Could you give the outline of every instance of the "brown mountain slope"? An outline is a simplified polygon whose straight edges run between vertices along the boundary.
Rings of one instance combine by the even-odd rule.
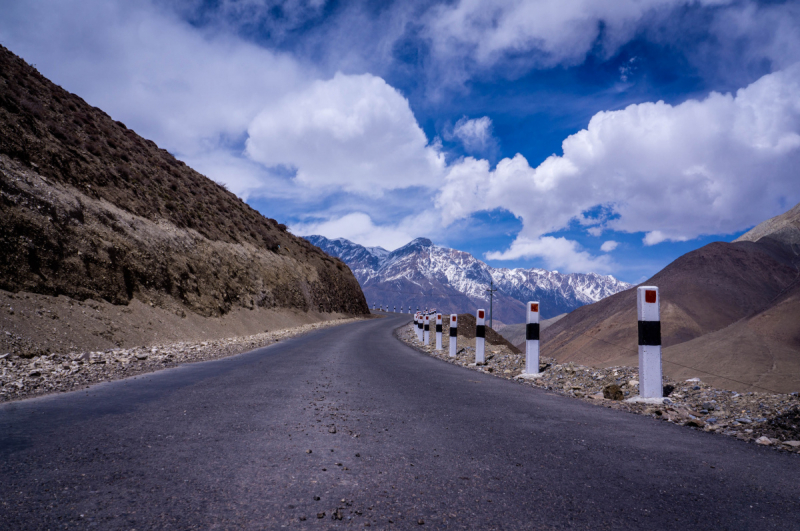
[[[86,102],[56,86],[8,50],[0,46],[0,247],[0,289],[10,292],[25,292],[126,305],[135,299],[154,306],[206,316],[223,316],[238,308],[361,314],[369,312],[362,291],[348,267],[304,240],[289,234],[284,226],[258,213],[232,194]]]
[[[739,320],[722,329],[664,349],[663,356],[663,365],[665,372],[675,379],[698,377],[716,387],[745,391],[768,391],[780,393],[800,391],[800,284],[796,284],[761,313]],[[634,366],[639,362],[635,352],[614,360],[613,365],[625,365]]]
[[[526,323],[517,323],[515,324],[499,326],[497,332],[499,333],[517,348],[523,351],[525,350],[526,327]],[[540,320],[540,331],[543,331],[567,315],[568,314],[561,314],[548,319]]]
[[[791,209],[783,214],[769,219],[761,223],[735,240],[735,242],[747,241],[754,242],[759,242],[765,238],[778,241],[785,245],[794,246],[795,250],[800,244],[800,203]]]
[[[762,324],[766,322],[782,323],[779,327],[791,336],[796,333],[800,315],[787,293],[794,289],[798,278],[797,258],[791,246],[778,239],[767,239],[760,242],[713,243],[680,257],[643,284],[659,286],[662,299],[662,339],[664,347],[664,369],[668,375],[677,377],[689,374],[709,379],[711,374],[719,374],[736,379],[716,384],[735,389],[757,384],[773,387],[786,384],[786,379],[765,367],[763,359],[777,332]],[[636,365],[637,331],[635,291],[631,289],[575,311],[543,332],[543,354],[560,360],[605,366],[614,365]],[[743,341],[737,345],[738,361],[732,364],[730,347],[722,356],[725,347],[714,339],[726,337],[725,344],[735,344],[733,337],[752,337],[748,347]],[[791,351],[794,347],[790,341],[780,343]],[[800,387],[797,375],[787,379]],[[754,342],[756,335],[762,343],[759,348]],[[735,323],[737,334],[727,328]]]
[[[715,386],[745,391],[800,392],[800,283],[796,285],[763,312],[736,322],[723,329],[684,343],[665,349],[665,367],[671,376],[683,378],[697,376]],[[713,373],[709,375],[689,367],[713,367]]]

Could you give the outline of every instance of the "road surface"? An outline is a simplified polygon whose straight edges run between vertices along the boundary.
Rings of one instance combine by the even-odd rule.
[[[411,349],[393,337],[393,329],[409,320],[406,314],[329,328],[238,356],[189,365],[72,392],[0,405],[0,526],[4,529],[266,529],[285,528],[472,529],[800,529],[800,457],[547,393],[538,389],[442,362]]]

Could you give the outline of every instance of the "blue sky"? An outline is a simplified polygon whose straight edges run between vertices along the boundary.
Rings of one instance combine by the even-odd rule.
[[[308,0],[138,0],[3,0],[0,42],[38,68],[45,75],[231,189],[264,214],[286,223],[297,234],[315,233],[393,249],[418,236],[472,253],[496,267],[527,267],[608,273],[633,283],[645,279],[682,254],[716,239],[729,241],[762,220],[785,211],[800,200],[800,3],[716,0],[486,0],[375,2]]]

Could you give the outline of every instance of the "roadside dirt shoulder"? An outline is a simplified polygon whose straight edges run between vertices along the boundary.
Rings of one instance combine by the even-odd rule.
[[[319,329],[357,321],[364,319],[359,317],[325,321],[275,330],[253,335],[203,341],[169,343],[145,347],[119,348],[97,351],[63,354],[56,353],[38,356],[30,359],[14,357],[7,353],[0,355],[0,403],[53,393],[75,390],[100,382],[115,380],[189,363],[223,358],[266,346]]]

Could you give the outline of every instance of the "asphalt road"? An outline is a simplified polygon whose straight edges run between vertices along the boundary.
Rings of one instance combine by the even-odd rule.
[[[4,529],[245,529],[370,527],[374,528],[521,529],[800,529],[800,457],[547,393],[531,387],[441,362],[403,345],[391,332],[410,317],[392,316],[327,329],[238,356],[186,366],[68,393],[0,405],[0,526]]]

